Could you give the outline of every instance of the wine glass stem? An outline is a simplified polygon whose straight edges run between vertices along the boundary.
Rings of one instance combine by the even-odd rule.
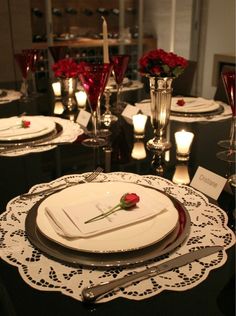
[[[93,121],[94,135],[95,140],[97,137],[97,111],[93,111],[93,115],[92,116]]]
[[[236,139],[235,140],[236,132],[236,116],[232,116],[231,126],[230,133],[230,149],[235,149],[236,143],[235,145]]]
[[[23,95],[24,98],[27,98],[28,96],[28,84],[27,79],[23,77],[22,82],[21,88],[20,90]]]
[[[121,85],[119,84],[117,84],[117,106],[120,104],[121,100],[121,92],[120,94],[121,90]]]

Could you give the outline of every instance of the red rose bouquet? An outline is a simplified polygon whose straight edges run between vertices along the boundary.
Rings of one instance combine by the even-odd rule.
[[[62,78],[76,78],[78,75],[78,64],[71,58],[66,58],[60,60],[54,64],[52,65],[52,69],[54,72],[55,77]]]
[[[161,77],[178,77],[184,70],[188,65],[188,61],[184,58],[177,55],[171,52],[167,52],[161,49],[157,49],[148,52],[142,56],[139,60],[139,70],[142,75],[147,75]]]

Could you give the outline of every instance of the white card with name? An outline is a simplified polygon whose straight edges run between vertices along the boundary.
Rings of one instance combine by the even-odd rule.
[[[89,121],[91,117],[91,113],[90,113],[86,111],[81,109],[77,117],[76,122],[83,126],[83,127],[87,127]]]
[[[137,113],[141,110],[136,107],[128,104],[125,108],[122,113],[122,117],[123,116],[128,119],[132,121],[133,116],[137,114]]]
[[[191,186],[205,194],[210,197],[216,200],[217,200],[223,189],[227,181],[228,180],[223,177],[218,175],[202,167],[198,167],[198,168],[190,184]]]

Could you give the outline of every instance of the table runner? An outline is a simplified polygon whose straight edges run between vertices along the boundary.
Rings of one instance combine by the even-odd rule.
[[[27,284],[39,290],[48,291],[57,291],[81,301],[81,291],[83,287],[124,276],[134,271],[139,271],[148,266],[154,265],[162,259],[171,258],[206,246],[217,245],[223,245],[225,250],[204,258],[187,265],[139,282],[107,295],[98,302],[105,302],[120,297],[136,300],[146,299],[159,293],[164,290],[183,291],[192,288],[205,280],[211,271],[223,265],[227,259],[227,255],[225,251],[235,243],[235,235],[227,226],[227,216],[225,212],[214,204],[209,203],[207,197],[190,187],[182,185],[178,186],[163,178],[151,175],[141,176],[131,173],[115,172],[108,174],[100,174],[96,181],[123,181],[152,186],[178,199],[189,212],[191,220],[191,228],[190,233],[185,242],[172,253],[156,259],[143,266],[135,267],[100,269],[79,266],[78,268],[71,267],[49,259],[31,245],[28,240],[24,228],[26,215],[30,209],[41,197],[37,197],[30,200],[24,201],[17,197],[10,201],[7,206],[7,210],[0,216],[0,254],[3,260],[12,265],[17,267],[21,276]],[[66,180],[82,180],[84,175],[70,175],[62,177],[48,184],[40,184],[33,187],[31,191],[44,189],[51,185],[62,183]]]

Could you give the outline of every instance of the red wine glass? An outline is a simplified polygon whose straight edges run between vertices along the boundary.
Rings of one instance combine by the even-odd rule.
[[[94,64],[81,62],[78,67],[79,71],[79,78],[84,89],[87,95],[88,100],[91,110],[92,114],[93,126],[93,132],[91,138],[85,139],[82,143],[83,145],[91,147],[97,147],[102,146],[106,144],[106,140],[102,138],[99,138],[98,127],[97,120],[98,122],[98,113],[97,113],[100,100],[103,93],[109,77],[112,69],[112,64]]]
[[[235,131],[236,117],[236,113],[235,94],[235,72],[231,71],[226,72],[222,73],[222,80],[224,84],[225,91],[227,96],[228,102],[231,107],[232,113],[232,119],[230,133],[230,138],[227,140],[222,140],[218,142],[219,146],[227,149],[231,148],[236,149]]]
[[[124,106],[124,103],[121,102],[121,93],[122,85],[125,74],[128,67],[129,62],[131,58],[130,55],[122,54],[118,55],[114,55],[110,58],[113,65],[113,71],[115,79],[117,86],[117,95],[116,106],[116,110],[118,113],[122,111]]]
[[[32,62],[32,55],[26,54],[22,52],[23,53],[15,53],[14,55],[15,59],[17,62],[21,72],[22,76],[22,82],[20,90],[22,94],[22,96],[21,100],[25,101],[25,102],[29,101],[28,84],[28,77],[30,69],[30,66]]]
[[[235,93],[235,72],[229,71],[227,72],[222,73],[222,77],[227,97],[232,110],[232,117],[230,133],[230,139],[228,140],[223,140],[218,143],[218,144],[223,147],[227,149],[225,150],[217,153],[217,158],[230,163],[235,163],[236,159],[236,141],[235,137],[236,127],[236,114]],[[229,177],[228,181],[232,186],[236,187],[236,175],[234,174]]]
[[[30,63],[29,67],[32,74],[32,81],[33,89],[32,94],[36,96],[38,93],[37,94],[36,79],[36,75],[35,75],[37,68],[37,64],[40,58],[40,50],[36,49],[24,49],[23,48],[22,53],[28,56]]]

